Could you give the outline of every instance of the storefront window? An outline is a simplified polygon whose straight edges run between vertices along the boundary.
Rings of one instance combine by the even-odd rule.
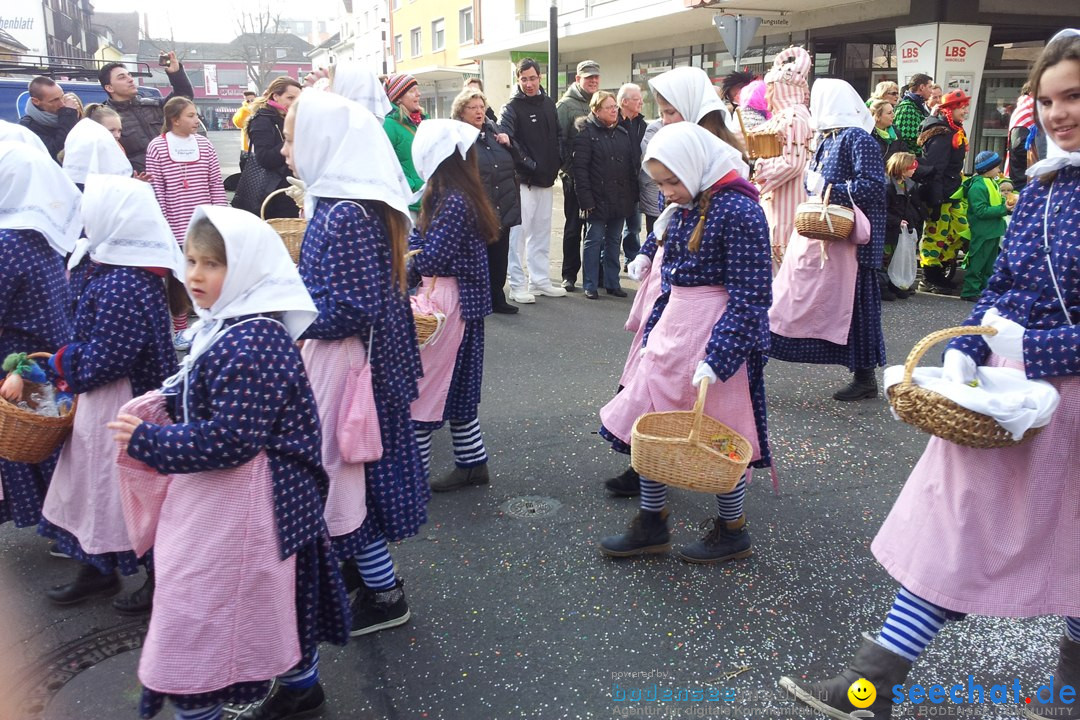
[[[980,151],[989,150],[996,152],[1004,158],[1007,147],[1007,131],[1009,119],[1026,78],[1018,73],[1011,76],[995,75],[984,76],[981,94],[981,100],[977,107],[976,146],[968,155],[972,157]]]

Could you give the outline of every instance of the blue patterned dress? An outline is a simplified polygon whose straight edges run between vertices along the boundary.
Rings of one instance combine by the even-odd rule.
[[[126,376],[130,380],[134,398],[157,388],[177,369],[176,354],[172,344],[171,321],[161,277],[143,268],[113,266],[91,263],[85,268],[83,289],[76,303],[74,340],[57,350],[50,364],[50,380],[62,379],[76,393],[86,393]],[[72,534],[42,517],[38,530],[43,536],[57,540],[59,549],[81,562],[92,565],[104,573],[118,568],[127,576],[139,570],[134,552],[87,554]]]
[[[298,270],[320,314],[302,337],[306,339],[335,340],[358,335],[365,341],[374,324],[374,337],[370,360],[374,394],[384,452],[380,461],[365,464],[367,516],[360,528],[348,535],[334,538],[334,546],[340,558],[359,556],[363,548],[383,535],[388,541],[399,541],[415,535],[427,519],[426,508],[430,495],[408,407],[417,396],[417,381],[422,374],[414,323],[408,298],[397,290],[392,273],[390,241],[373,203],[320,199],[306,231]]]
[[[1027,328],[1023,343],[1026,374],[1031,379],[1080,375],[1080,326],[1068,322],[1080,323],[1080,167],[1066,167],[1060,171],[1052,186],[1043,180],[1031,180],[1024,188],[1012,216],[994,272],[965,325],[978,325],[986,311],[994,306],[1001,315]],[[989,347],[980,336],[963,336],[952,340],[948,346],[964,351],[981,366],[991,353]],[[1044,243],[1044,215],[1047,219],[1046,238],[1049,242],[1049,256],[1069,317],[1061,306],[1047,262],[1047,253]]]
[[[443,421],[468,422],[476,419],[481,398],[484,348],[484,319],[492,310],[486,243],[476,224],[474,211],[466,198],[459,193],[452,192],[440,201],[436,200],[436,211],[426,232],[422,235],[415,229],[410,238],[410,249],[423,249],[411,262],[411,273],[415,276],[440,277],[456,277],[459,287],[461,313],[465,323],[465,331],[457,356],[443,416]],[[443,422],[417,422],[416,426],[423,430],[437,430]]]
[[[745,363],[761,453],[761,458],[753,463],[753,467],[769,467],[772,463],[768,439],[764,371],[770,339],[767,313],[771,302],[771,260],[768,222],[757,200],[757,191],[741,178],[715,194],[708,210],[701,246],[697,253],[689,252],[688,243],[699,218],[697,207],[677,211],[668,225],[661,268],[662,290],[646,323],[643,346],[647,345],[649,333],[659,320],[670,298],[670,286],[693,287],[723,285],[731,296],[726,311],[713,328],[706,349],[705,359],[716,373],[719,380],[726,381]],[[599,434],[610,442],[614,450],[629,454],[630,447],[602,426]]]
[[[844,128],[826,133],[819,142],[811,168],[821,173],[826,184],[833,184],[830,203],[851,207],[847,189],[870,223],[870,242],[857,248],[858,267],[852,316],[847,345],[838,345],[821,339],[785,337],[773,334],[769,354],[772,358],[792,362],[843,365],[851,371],[885,365],[885,347],[881,324],[881,301],[878,272],[882,264],[887,214],[886,201],[887,184],[880,146],[869,134],[860,128]]]
[[[320,458],[321,434],[314,399],[299,353],[284,327],[272,319],[257,319],[230,330],[198,358],[190,372],[188,396],[189,423],[183,423],[182,393],[176,392],[169,398],[168,411],[177,424],[161,426],[143,422],[136,430],[129,444],[128,455],[166,474],[181,474],[236,467],[251,460],[265,450],[272,475],[275,513],[281,560],[296,555],[296,602],[302,666],[311,662],[320,642],[346,644],[350,625],[347,595],[322,516],[328,484]],[[144,718],[158,713],[167,697],[179,708],[196,708],[222,702],[250,704],[269,693],[271,680],[241,683],[199,695],[167,695],[144,688],[140,710]],[[227,321],[230,326],[251,317]]]
[[[20,352],[52,352],[70,340],[72,332],[72,308],[63,259],[39,232],[31,230],[0,229],[0,362],[9,354]],[[48,460],[35,466],[0,460],[0,475],[3,485],[3,498],[0,502],[0,524],[13,519],[17,528],[37,525],[50,478],[59,454],[59,449]]]

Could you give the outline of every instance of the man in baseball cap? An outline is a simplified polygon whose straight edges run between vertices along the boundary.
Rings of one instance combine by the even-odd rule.
[[[580,217],[580,210],[572,179],[572,149],[577,130],[575,126],[577,119],[589,115],[589,103],[593,94],[600,88],[600,67],[596,61],[584,60],[577,64],[575,82],[569,86],[556,106],[562,142],[561,150],[562,168],[560,174],[564,196],[564,213],[565,219],[563,241],[562,287],[557,290],[573,292],[581,266],[581,246],[584,224]]]

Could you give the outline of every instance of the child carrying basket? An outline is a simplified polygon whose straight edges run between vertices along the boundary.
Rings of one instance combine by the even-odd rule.
[[[601,434],[618,451],[631,453],[634,467],[641,475],[641,508],[627,532],[601,540],[600,551],[611,558],[666,552],[671,546],[666,499],[667,483],[717,494],[717,512],[705,537],[677,553],[686,562],[711,563],[749,556],[752,552],[743,512],[746,464],[762,467],[770,465],[765,423],[764,350],[767,346],[771,275],[768,226],[755,189],[746,180],[747,168],[736,150],[693,123],[678,123],[662,128],[650,143],[643,164],[669,202],[653,230],[664,248],[663,271],[672,288],[660,295],[647,322],[641,364],[624,389],[601,410]]]

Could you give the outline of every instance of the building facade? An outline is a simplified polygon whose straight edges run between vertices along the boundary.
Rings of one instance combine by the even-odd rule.
[[[420,87],[425,111],[432,117],[449,117],[453,99],[460,91],[466,79],[480,76],[480,64],[471,56],[475,47],[481,40],[478,30],[480,7],[499,6],[500,2],[482,3],[478,0],[392,0],[390,10],[390,46],[396,72],[414,75]]]
[[[142,84],[159,88],[164,96],[171,92],[167,76],[158,64],[159,53],[171,50],[176,51],[193,86],[196,103],[208,129],[232,129],[231,116],[242,104],[244,91],[250,89],[261,92],[263,88],[255,87],[244,52],[244,35],[229,43],[177,43],[175,47],[167,40],[142,40],[139,45],[138,61],[150,65],[152,77],[142,79]],[[307,42],[291,34],[274,36],[275,58],[270,77],[285,75],[301,80],[312,67],[306,53],[312,49]]]

